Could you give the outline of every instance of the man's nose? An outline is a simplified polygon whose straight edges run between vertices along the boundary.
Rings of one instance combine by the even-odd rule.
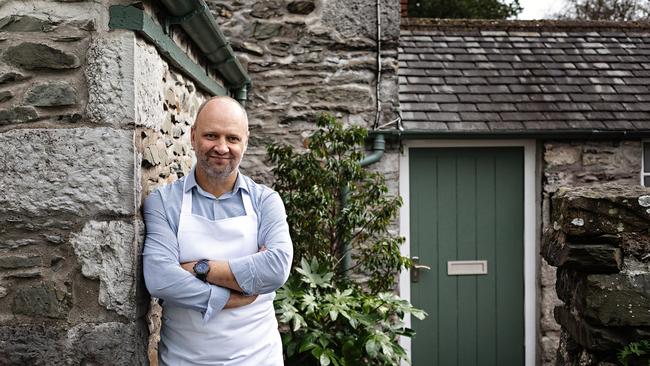
[[[214,146],[214,150],[215,150],[220,154],[224,154],[228,152],[228,147],[226,142],[225,139],[218,139],[215,144]]]

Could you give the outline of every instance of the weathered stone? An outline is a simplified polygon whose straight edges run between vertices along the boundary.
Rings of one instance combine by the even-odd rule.
[[[315,7],[315,5],[313,1],[293,1],[287,5],[287,9],[290,13],[295,14],[307,15],[308,14],[314,11]]]
[[[63,82],[51,82],[37,85],[28,91],[25,97],[25,103],[40,107],[48,107],[65,106],[77,104],[77,92],[70,84]]]
[[[7,83],[21,81],[28,79],[29,79],[29,76],[26,76],[20,73],[14,71],[10,71],[8,72],[4,72],[0,73],[0,85]]]
[[[107,308],[132,319],[135,314],[135,277],[134,254],[135,236],[134,229],[132,224],[119,221],[102,222],[90,221],[84,227],[81,232],[73,234],[70,240],[78,259],[82,266],[82,274],[86,277],[93,279],[99,279],[100,283],[99,296],[99,303]]]
[[[250,15],[256,18],[263,18],[267,19],[273,17],[281,15],[281,13],[279,10],[281,7],[281,3],[278,1],[271,0],[269,1],[258,1],[253,3]]]
[[[254,27],[253,36],[255,38],[258,40],[264,40],[275,37],[279,35],[282,29],[283,25],[276,23],[256,22]]]
[[[29,270],[25,271],[20,271],[11,273],[6,275],[7,278],[24,278],[22,279],[29,278],[38,278],[42,276],[42,274],[40,270]]]
[[[22,314],[30,316],[43,316],[51,318],[65,318],[68,310],[64,299],[57,295],[57,291],[53,284],[48,282],[43,282],[34,286],[18,288],[13,302],[12,311],[17,314]]]
[[[617,350],[626,344],[629,335],[623,330],[595,326],[573,313],[565,306],[559,306],[555,308],[555,315],[556,319],[571,336],[573,340],[585,348],[592,351],[606,351]]]
[[[29,129],[11,130],[0,134],[0,143],[4,153],[0,155],[0,168],[4,172],[0,178],[0,203],[0,214],[7,215],[15,214],[42,217],[69,215],[76,217],[100,214],[111,215],[132,215],[135,211],[134,205],[133,170],[133,135],[131,131],[106,128],[75,128],[71,129]]]
[[[0,91],[0,103],[7,101],[13,98],[13,94],[12,92],[7,90],[8,91]]]
[[[138,366],[147,364],[146,359],[143,330],[141,325],[137,323],[128,324],[113,322],[99,324],[79,324],[68,330],[63,327],[50,324],[21,324],[0,326],[0,365],[25,365],[44,366],[95,365]]]
[[[34,121],[38,119],[38,114],[34,107],[27,106],[15,106],[8,109],[0,110],[0,126],[12,124],[29,122]]]
[[[71,364],[88,365],[104,365],[127,366],[147,365],[146,347],[144,343],[146,339],[145,331],[140,323],[127,324],[114,322],[99,324],[80,324],[70,329],[67,334],[68,354]]]
[[[25,16],[13,15],[0,19],[0,31],[11,32],[50,32],[56,27],[56,23],[51,21],[30,16]]]
[[[134,60],[135,35],[131,32],[116,31],[94,38],[90,44],[87,53],[87,64],[84,70],[88,92],[88,103],[86,107],[86,114],[90,122],[117,126],[135,123],[135,108]]]
[[[590,319],[593,323],[608,326],[650,326],[650,271],[646,272],[633,271],[607,275],[601,274],[586,274],[569,270],[563,269],[558,272],[556,288],[558,295],[565,303],[575,307],[585,317]]]
[[[617,247],[607,244],[582,244],[560,243],[556,242],[550,243],[546,242],[544,246],[545,259],[552,265],[557,267],[564,266],[564,267],[592,273],[615,273],[620,271],[623,261],[621,249]],[[557,235],[558,240],[563,240],[564,236]],[[554,248],[547,248],[550,244]],[[551,237],[551,234],[546,237]]]
[[[0,286],[0,298],[3,298],[7,296],[8,292],[7,288],[5,287]]]
[[[332,0],[322,2],[322,22],[325,27],[335,30],[343,37],[348,39],[363,38],[375,40],[377,32],[377,23],[376,25],[377,13],[376,2],[363,0]],[[384,44],[396,42],[399,38],[400,6],[399,2],[386,0],[381,0],[381,11],[382,39]]]
[[[61,366],[66,365],[65,358],[65,342],[64,344],[65,331],[47,324],[14,324],[0,326],[0,360],[0,364],[5,365],[25,365],[44,366],[48,365]]]
[[[24,42],[16,46],[9,47],[3,55],[3,59],[10,64],[27,69],[67,69],[78,68],[80,65],[80,59],[75,55],[53,47],[40,43]]]
[[[553,214],[552,220],[559,229],[569,235],[576,236],[594,236],[606,234],[617,234],[623,232],[642,232],[647,229],[650,215],[643,206],[639,204],[638,198],[648,194],[650,189],[639,186],[625,186],[617,184],[603,184],[598,186],[571,188],[571,190],[561,189],[552,198]],[[577,219],[581,219],[582,225],[571,224]]]
[[[5,269],[27,268],[42,265],[42,260],[40,256],[4,256],[0,258],[0,268]]]
[[[128,69],[126,63],[123,67],[123,72],[132,72],[135,98],[135,125],[151,128],[157,128],[161,124],[165,117],[165,112],[162,107],[164,102],[162,92],[164,90],[163,77],[168,69],[155,47],[141,39],[138,39],[135,44],[133,66],[133,70]]]

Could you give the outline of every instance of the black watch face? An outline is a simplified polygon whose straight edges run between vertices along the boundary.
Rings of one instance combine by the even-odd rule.
[[[206,262],[198,262],[195,267],[194,269],[197,274],[205,274],[208,272],[209,268],[209,264]]]

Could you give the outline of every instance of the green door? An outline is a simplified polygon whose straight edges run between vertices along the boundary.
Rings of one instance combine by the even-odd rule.
[[[414,366],[524,366],[524,287],[523,200],[524,196],[523,147],[499,148],[410,148],[410,256],[419,257],[419,264],[430,266],[430,270],[420,269],[418,279],[411,277],[411,299],[414,305],[425,310],[429,315],[423,322],[414,318],[412,324],[416,334],[412,342],[412,360]],[[477,269],[488,267],[485,274],[448,274],[448,265],[451,260],[452,273],[476,273]],[[475,261],[461,265],[454,261]]]

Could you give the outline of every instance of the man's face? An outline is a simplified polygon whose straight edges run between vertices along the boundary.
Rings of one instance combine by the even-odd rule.
[[[227,100],[214,100],[207,104],[200,113],[191,131],[192,145],[196,153],[197,161],[197,168],[210,178],[224,179],[236,172],[246,149],[248,136],[246,116],[238,105],[233,105],[234,102]]]

